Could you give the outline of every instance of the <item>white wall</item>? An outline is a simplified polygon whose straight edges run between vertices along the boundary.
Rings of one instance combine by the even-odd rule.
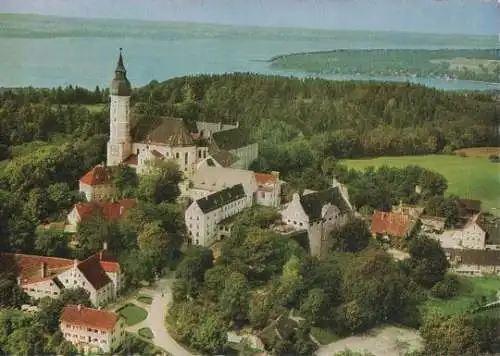
[[[484,231],[475,223],[474,223],[465,227],[462,231],[462,245],[464,248],[477,249],[485,249],[485,241],[486,235]]]

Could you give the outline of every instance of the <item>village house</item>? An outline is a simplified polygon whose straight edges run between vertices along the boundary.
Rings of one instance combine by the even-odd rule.
[[[443,248],[460,249],[489,250],[500,250],[500,226],[498,218],[483,213],[479,213],[472,216],[461,228],[444,231],[438,234],[429,234],[429,236],[438,240]]]
[[[111,198],[114,192],[111,180],[111,173],[109,169],[103,165],[98,165],[81,177],[79,181],[79,191],[84,194],[88,202],[94,201],[107,200]]]
[[[80,352],[89,353],[107,353],[111,352],[119,347],[126,336],[125,331],[125,324],[124,320],[114,313],[96,309],[84,307],[80,305],[69,305],[64,307],[60,320],[60,330],[65,340],[71,342]]]
[[[280,207],[281,203],[282,186],[284,182],[279,179],[279,172],[274,171],[270,173],[255,173],[255,177],[257,184],[257,190],[255,196],[255,203],[258,205],[276,207],[276,208]]]
[[[490,274],[495,274],[500,275],[500,251],[496,250],[484,250],[462,249],[444,249],[447,257],[450,263],[450,270],[458,274],[473,276],[480,276]]]
[[[281,212],[282,219],[282,223],[297,230],[303,230],[307,231],[310,251],[312,255],[320,255],[326,251],[328,235],[337,227],[345,224],[354,211],[349,201],[346,188],[335,180],[334,181],[333,187],[322,191],[314,192],[310,192],[302,195],[295,193],[292,199]]]
[[[61,258],[31,255],[3,253],[0,257],[1,262],[6,266],[10,266],[17,276],[18,284],[32,299],[39,299],[44,297],[57,298],[65,288],[75,288],[80,287],[88,291],[91,302],[96,306],[104,305],[116,297],[121,287],[121,273],[119,263],[102,259],[102,253],[95,254],[82,261]]]
[[[67,217],[67,224],[65,228],[65,232],[76,232],[78,224],[82,221],[91,217],[95,214],[99,215],[107,222],[111,222],[119,220],[128,210],[134,207],[136,203],[136,199],[121,199],[123,200],[111,201],[103,201],[84,203],[79,203],[75,205]]]
[[[185,211],[185,221],[187,229],[189,233],[189,240],[197,245],[209,246],[218,239],[227,235],[224,231],[220,231],[220,224],[226,219],[230,218],[249,206],[249,201],[242,184],[238,184],[210,194],[194,201]]]
[[[417,224],[417,219],[408,214],[397,212],[386,212],[375,210],[372,216],[371,223],[371,233],[374,238],[381,238],[385,239],[396,238],[401,239],[410,236]]]
[[[107,147],[107,166],[116,166],[122,163],[135,169],[138,174],[149,173],[152,162],[156,160],[172,159],[176,162],[186,178],[192,177],[200,164],[208,159],[210,153],[213,159],[219,160],[218,165],[236,168],[247,169],[258,156],[258,144],[250,142],[248,136],[238,125],[209,124],[204,122],[192,124],[181,118],[139,115],[131,112],[130,103],[132,88],[127,76],[121,52],[110,88],[110,135]],[[231,162],[224,162],[229,156]]]

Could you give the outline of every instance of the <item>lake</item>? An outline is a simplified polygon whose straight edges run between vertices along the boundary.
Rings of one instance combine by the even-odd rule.
[[[224,26],[203,24],[148,22],[143,21],[67,19],[32,15],[16,15],[0,14],[0,46],[2,53],[0,60],[0,87],[32,86],[37,87],[49,87],[69,85],[77,85],[89,88],[108,86],[113,74],[119,47],[123,47],[128,76],[134,86],[144,85],[153,80],[163,81],[175,77],[205,73],[248,72],[306,77],[312,75],[303,73],[288,73],[271,69],[266,61],[277,55],[299,52],[339,49],[398,48],[495,48],[496,36],[433,35],[404,33],[391,33],[360,31],[337,31]],[[375,80],[408,81],[446,90],[492,90],[497,88],[496,84],[481,83],[469,81],[418,78],[345,76],[320,76],[328,79],[341,80]]]

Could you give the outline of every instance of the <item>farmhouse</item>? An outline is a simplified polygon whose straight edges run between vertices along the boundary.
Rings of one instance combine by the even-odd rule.
[[[44,297],[57,298],[65,288],[75,288],[80,287],[88,291],[92,305],[99,306],[105,304],[115,298],[121,286],[121,275],[119,263],[103,260],[103,253],[95,254],[82,261],[52,257],[18,254],[2,253],[0,257],[2,264],[6,266],[11,266],[12,272],[16,274],[18,283],[29,296],[35,299],[39,299]]]
[[[148,173],[150,164],[156,160],[172,159],[176,161],[185,177],[190,178],[200,165],[206,165],[209,157],[213,164],[219,166],[246,169],[258,156],[258,144],[249,142],[248,135],[237,125],[210,124],[205,122],[189,123],[181,118],[132,114],[130,109],[131,85],[127,77],[122,55],[120,52],[114,78],[110,87],[111,102],[110,107],[110,136],[107,147],[107,166],[115,166],[123,163],[135,169],[138,174]]]
[[[371,233],[374,238],[404,238],[409,236],[414,230],[418,220],[410,215],[404,213],[386,212],[375,210],[372,216],[371,223]]]
[[[345,224],[354,211],[349,201],[346,189],[335,180],[333,187],[325,190],[301,195],[297,193],[294,194],[292,200],[281,212],[282,220],[283,224],[290,226],[297,230],[306,230],[308,235],[309,245],[311,254],[316,255],[321,255],[326,249],[327,238],[330,232],[337,227]]]
[[[487,274],[496,274],[500,275],[500,251],[484,250],[458,249],[445,249],[445,253],[450,263],[450,270],[456,273],[466,275],[475,276],[479,276]]]
[[[116,349],[122,342],[125,337],[125,323],[119,316],[113,313],[101,310],[91,308],[87,308],[80,305],[69,305],[64,307],[60,320],[60,329],[65,339],[73,344],[80,352],[89,353],[107,353]]]

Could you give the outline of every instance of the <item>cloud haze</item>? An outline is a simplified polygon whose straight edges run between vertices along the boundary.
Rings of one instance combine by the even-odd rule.
[[[500,7],[492,0],[312,0],[0,0],[0,12],[10,12],[31,13],[79,17],[132,18],[151,20],[188,21],[246,25],[343,29],[361,29],[445,33],[495,34],[499,32]]]

